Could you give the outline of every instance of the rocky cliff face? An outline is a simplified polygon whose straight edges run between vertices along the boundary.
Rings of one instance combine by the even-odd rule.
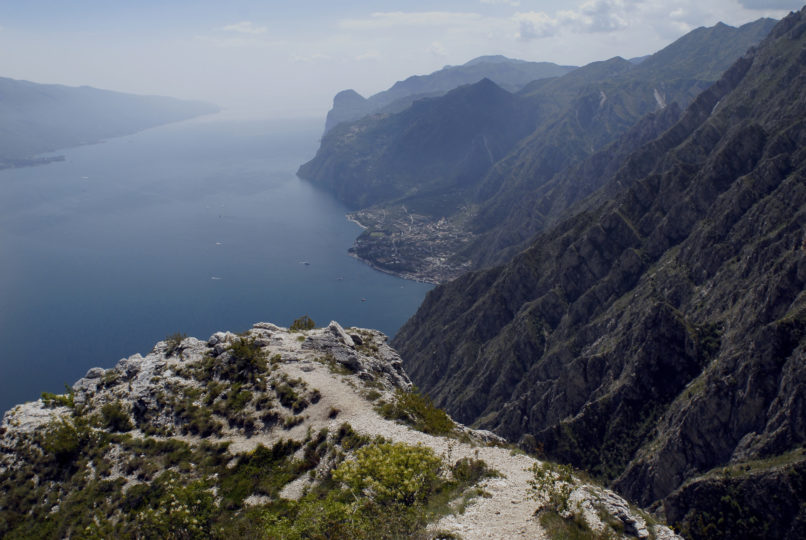
[[[0,534],[5,538],[131,538],[154,537],[211,538],[297,538],[320,537],[355,538],[444,537],[449,534],[469,538],[543,538],[567,527],[613,535],[674,540],[677,536],[620,497],[571,473],[505,447],[497,435],[460,426],[413,392],[398,356],[378,331],[342,327],[334,322],[325,328],[293,331],[262,322],[240,335],[219,331],[206,341],[178,336],[157,344],[148,355],[124,358],[112,369],[93,368],[63,396],[45,394],[41,400],[16,406],[5,414],[0,432]]]
[[[421,100],[399,114],[381,118],[373,117],[349,124],[343,124],[326,135],[316,158],[300,167],[298,174],[317,183],[335,194],[338,199],[353,208],[367,207],[380,202],[407,198],[409,206],[416,205],[417,192],[443,192],[460,191],[483,175],[493,163],[502,158],[517,141],[533,129],[535,112],[524,106],[521,99],[501,88],[488,78],[477,83],[457,88],[441,98]],[[434,202],[428,214],[440,212]],[[444,208],[443,213],[452,213],[452,208]]]
[[[806,100],[801,89],[806,81],[806,12],[801,11],[780,22],[761,46],[739,60],[719,81],[698,97],[672,128],[622,161],[618,171],[580,213],[539,235],[528,249],[503,266],[464,276],[431,292],[418,312],[394,338],[413,380],[461,421],[492,429],[514,440],[528,434],[551,456],[571,462],[613,483],[623,493],[662,511],[691,537],[741,537],[752,529],[754,537],[798,538],[804,518],[803,448],[806,441],[804,336],[806,267]],[[759,486],[777,502],[751,502],[753,486]]]

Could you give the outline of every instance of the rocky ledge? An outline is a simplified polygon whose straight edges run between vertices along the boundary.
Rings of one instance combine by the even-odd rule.
[[[64,395],[43,394],[42,399],[14,407],[5,414],[0,431],[0,537],[235,537],[300,538],[323,532],[357,538],[405,536],[468,538],[546,538],[570,527],[620,537],[675,538],[674,534],[615,494],[585,481],[569,469],[538,461],[489,432],[472,430],[456,423],[413,390],[400,359],[379,331],[342,327],[334,321],[324,328],[295,331],[260,322],[244,333],[218,332],[205,341],[177,335],[158,343],[149,354],[121,359],[113,369],[93,368]]]

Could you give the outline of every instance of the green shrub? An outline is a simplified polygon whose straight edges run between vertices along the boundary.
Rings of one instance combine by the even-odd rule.
[[[372,529],[371,522],[355,501],[349,502],[343,500],[338,492],[332,492],[321,498],[308,496],[297,502],[288,503],[291,508],[284,516],[279,512],[266,512],[263,519],[265,528],[264,532],[266,538],[289,540],[341,538],[358,540],[368,538],[381,538],[376,534],[370,537],[369,533]]]
[[[486,477],[490,477],[499,476],[499,473],[493,469],[489,468],[486,462],[480,459],[476,459],[467,457],[463,457],[457,461],[451,468],[451,472],[454,480],[459,483],[465,485],[472,485]]]
[[[130,431],[133,427],[128,414],[124,410],[120,402],[111,402],[104,405],[101,410],[101,418],[102,426],[114,432],[125,432]]]
[[[356,452],[355,461],[343,462],[333,473],[333,481],[341,483],[343,490],[327,482],[298,501],[284,501],[271,505],[264,514],[265,535],[269,538],[295,539],[344,538],[363,540],[411,538],[423,533],[429,514],[424,503],[440,481],[438,474],[441,460],[428,448],[397,443],[374,442],[362,447]],[[306,446],[306,454],[313,454],[305,460],[309,467],[318,460],[318,454],[327,448],[325,432],[321,432]],[[353,432],[345,423],[335,437],[347,441]]]
[[[373,501],[381,504],[394,503],[409,505],[425,500],[435,486],[442,460],[429,448],[420,446],[413,446],[402,443],[381,443],[367,445],[357,450],[355,459],[344,463],[333,472],[333,479],[344,483],[352,489],[354,493],[368,493]]]
[[[77,426],[65,419],[52,422],[42,437],[41,445],[46,455],[52,457],[57,463],[66,464],[72,462],[80,453],[89,440],[90,435],[87,429],[83,426]]]
[[[430,398],[419,393],[414,387],[411,391],[396,390],[394,403],[382,403],[376,409],[383,416],[390,419],[403,421],[418,430],[433,435],[444,435],[452,433],[455,427],[453,422],[445,411],[435,406]]]
[[[533,464],[530,470],[534,477],[530,480],[531,498],[540,502],[546,501],[539,511],[548,511],[562,513],[569,511],[569,500],[573,487],[573,479],[572,468],[568,465],[553,465],[547,462]]]
[[[165,356],[171,356],[180,348],[182,341],[188,337],[187,334],[183,333],[176,332],[176,333],[171,334],[165,338],[166,346]]]
[[[223,427],[221,423],[212,418],[212,413],[208,407],[200,407],[191,403],[187,403],[182,407],[177,409],[178,420],[185,422],[181,425],[181,431],[184,435],[189,433],[203,437],[207,437],[220,434]]]
[[[592,531],[584,520],[575,514],[568,518],[565,518],[555,511],[549,510],[541,512],[539,521],[549,538],[560,540],[611,540],[617,537],[610,533],[610,530],[606,528],[600,532]]]
[[[298,331],[302,331],[314,329],[316,326],[315,322],[307,315],[303,315],[303,316],[293,321],[293,322],[289,328],[289,330],[293,332]]]
[[[242,337],[233,342],[229,351],[230,355],[230,361],[222,370],[221,376],[232,381],[245,382],[253,382],[257,375],[266,371],[267,367],[266,358],[259,345],[257,345],[254,339],[246,338]]]
[[[308,407],[309,403],[304,397],[299,395],[288,383],[284,382],[275,387],[275,391],[281,404],[287,408],[291,409],[294,413],[298,413]]]
[[[382,396],[382,393],[377,390],[373,389],[372,389],[368,391],[364,397],[369,401],[374,401],[378,399],[378,398]]]
[[[274,401],[271,396],[266,394],[262,394],[256,399],[255,404],[255,409],[258,411],[269,409],[272,407]]]
[[[234,391],[229,394],[227,400],[227,407],[230,411],[237,412],[242,411],[251,400],[253,396],[251,392],[246,390],[239,390],[236,392]]]
[[[334,437],[334,442],[339,445],[347,451],[356,449],[364,445],[368,444],[371,440],[368,436],[357,433],[350,424],[345,422],[340,425]]]
[[[166,478],[158,496],[152,495],[152,501],[144,499],[150,503],[135,515],[135,521],[138,537],[147,538],[202,539],[211,537],[213,521],[218,512],[213,495],[202,480],[182,486],[172,474],[168,473],[162,476]]]
[[[101,378],[101,383],[104,388],[109,388],[118,384],[120,378],[120,374],[116,370],[112,369],[107,369],[104,373]]]
[[[297,476],[298,472],[293,461],[293,454],[303,445],[296,441],[289,440],[278,442],[270,448],[260,445],[253,451],[240,457],[234,467],[225,467],[220,473],[220,495],[222,499],[222,504],[225,508],[232,509],[240,507],[245,498],[253,494],[276,496],[282,487]]]
[[[287,416],[283,418],[282,427],[287,430],[292,428],[304,422],[305,417],[300,415],[293,415],[291,416]]]
[[[58,395],[50,392],[41,392],[41,398],[46,407],[52,407],[65,406],[70,408],[74,408],[74,390],[65,384],[66,393],[62,395]]]
[[[213,381],[209,381],[206,386],[206,394],[204,402],[208,406],[213,404],[213,403],[223,392],[226,388],[228,386],[224,383]]]

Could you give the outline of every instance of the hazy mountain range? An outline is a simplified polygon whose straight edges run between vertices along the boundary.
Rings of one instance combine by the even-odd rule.
[[[516,91],[532,81],[544,78],[560,76],[574,69],[574,66],[562,66],[547,62],[533,62],[511,59],[499,55],[478,57],[460,66],[447,66],[436,72],[426,75],[416,75],[396,83],[387,90],[365,98],[353,90],[345,90],[335,96],[333,106],[327,116],[325,131],[329,131],[339,123],[357,120],[369,114],[390,113],[402,111],[418,99],[443,95],[449,91],[462,85],[475,83],[485,78],[491,79],[500,86],[510,91]]]
[[[46,85],[0,77],[0,168],[35,163],[34,156],[62,148],[97,142],[106,138],[128,134],[147,128],[218,111],[218,107],[211,104],[158,96],[141,96],[86,87],[71,87],[59,85]]]
[[[397,114],[370,115],[354,122],[342,123],[325,135],[315,158],[300,167],[299,175],[333,192],[345,204],[360,211],[358,220],[369,227],[356,244],[358,254],[383,269],[439,282],[456,276],[461,264],[449,266],[445,273],[422,261],[417,244],[442,242],[446,232],[413,235],[409,215],[422,216],[418,233],[444,218],[454,227],[450,234],[465,234],[463,242],[447,243],[448,248],[432,259],[459,262],[477,268],[505,260],[524,247],[523,243],[555,216],[590,191],[591,185],[557,199],[557,187],[547,194],[547,186],[564,182],[555,178],[628,133],[640,118],[671,106],[685,107],[696,95],[714,82],[746,49],[762,40],[775,22],[764,18],[737,29],[724,25],[697,29],[637,64],[618,58],[590,64],[561,76],[533,81],[514,94],[486,80],[456,89],[439,98],[423,99]]]

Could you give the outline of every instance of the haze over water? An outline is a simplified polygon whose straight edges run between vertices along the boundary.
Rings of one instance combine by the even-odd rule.
[[[259,320],[287,326],[295,318],[306,313],[321,325],[337,319],[341,324],[377,328],[391,336],[415,310],[431,286],[396,278],[376,271],[349,256],[347,250],[360,230],[343,216],[348,209],[295,176],[297,166],[314,155],[322,128],[321,120],[288,122],[233,120],[219,115],[161,127],[101,143],[58,152],[66,161],[35,167],[0,171],[0,399],[0,412],[19,402],[35,400],[43,390],[60,393],[93,366],[113,367],[119,358],[149,351],[156,342],[177,331],[203,339],[218,330],[243,331]]]

